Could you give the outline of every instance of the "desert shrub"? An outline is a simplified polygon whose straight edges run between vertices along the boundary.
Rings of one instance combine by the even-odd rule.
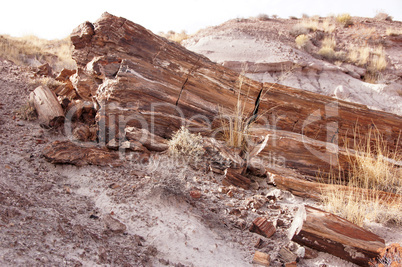
[[[399,143],[395,150],[391,152],[386,146],[383,138],[377,133],[375,137],[375,143],[354,140],[353,149],[347,148],[349,169],[347,171],[349,176],[345,177],[343,171],[333,172],[330,179],[330,183],[336,185],[346,185],[352,188],[361,188],[363,191],[328,190],[323,192],[323,201],[325,209],[336,214],[361,226],[365,220],[374,221],[385,223],[391,222],[397,224],[402,224],[402,207],[400,204],[402,200],[402,170],[393,164],[402,159]],[[381,191],[399,194],[400,195],[386,201],[379,199]],[[367,135],[369,141],[372,134],[371,131]],[[364,194],[361,192],[370,192]]]
[[[380,12],[376,14],[375,19],[380,20],[392,21],[393,19],[391,15],[390,17],[387,13],[381,12]]]
[[[159,35],[169,40],[180,44],[183,41],[189,38],[189,35],[184,30],[179,33],[178,33],[174,31],[168,31],[167,33],[161,32],[160,31]]]
[[[178,156],[184,156],[198,159],[204,154],[204,150],[202,144],[202,136],[199,134],[195,134],[191,133],[188,129],[183,126],[179,130],[174,133],[172,137],[168,142],[169,150],[173,155]]]
[[[323,48],[322,46],[318,52],[318,54],[325,58],[326,59],[331,60],[335,59],[335,52],[333,48],[331,47],[324,46]]]
[[[299,49],[304,49],[308,48],[308,46],[310,42],[310,40],[308,36],[304,34],[297,36],[295,40],[296,44]]]
[[[289,16],[289,19],[293,20],[297,20],[299,19],[295,16]]]
[[[317,18],[313,17],[314,18],[304,19],[302,20],[300,24],[304,26],[306,28],[312,31],[317,31],[319,28],[319,20]]]
[[[36,111],[34,107],[28,102],[15,111],[14,112],[17,118],[24,120],[32,121],[36,119],[37,119],[38,116]]]
[[[330,18],[328,18],[323,21],[322,26],[323,31],[329,33],[333,33],[336,28],[335,24],[332,24],[330,20]]]
[[[345,13],[340,15],[339,14],[336,18],[336,21],[340,24],[345,27],[347,27],[351,25],[353,25],[353,21],[351,16],[349,14]]]
[[[269,20],[269,16],[266,14],[259,14],[257,17],[258,20],[263,21],[268,21]]]
[[[290,31],[290,35],[294,36],[298,37],[296,36],[308,34],[310,30],[303,25],[298,23],[299,24],[294,25]]]
[[[335,48],[336,46],[336,40],[332,37],[325,37],[323,41],[322,42],[322,47],[324,47]]]

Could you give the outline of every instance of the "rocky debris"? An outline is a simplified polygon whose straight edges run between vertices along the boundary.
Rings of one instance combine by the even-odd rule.
[[[326,252],[334,255],[338,257],[362,266],[367,266],[371,260],[377,257],[381,249],[385,247],[384,240],[372,233],[348,221],[330,213],[305,205],[307,206],[299,208],[306,211],[299,212],[297,216],[294,220],[289,232],[289,238],[303,246],[307,246],[316,250]]]
[[[55,126],[61,122],[64,118],[64,113],[60,104],[55,94],[47,87],[43,86],[38,86],[30,95],[30,105],[34,106],[39,118],[41,124],[45,127],[51,127]]]
[[[150,151],[162,152],[168,149],[167,140],[149,132],[147,129],[139,129],[135,127],[126,127],[125,131],[125,135],[128,140],[138,142],[141,144]]]
[[[69,99],[73,99],[77,97],[76,91],[75,91],[72,83],[70,79],[70,77],[76,73],[76,70],[63,69],[57,76],[55,80],[63,83],[65,84],[58,87],[54,90],[54,93],[59,96],[63,96]]]
[[[118,166],[122,164],[117,153],[104,148],[100,148],[93,145],[84,147],[74,143],[70,141],[55,141],[48,145],[43,149],[42,154],[49,162],[56,164],[71,164],[79,166],[86,165],[86,164],[102,166]]]
[[[37,67],[37,71],[34,73],[38,76],[53,77],[53,71],[48,62]]]
[[[103,220],[107,229],[115,233],[123,233],[125,232],[127,228],[125,224],[122,223],[118,220],[113,217],[109,214],[107,214],[103,216]]]
[[[258,264],[262,266],[270,266],[270,255],[259,251],[256,251],[254,255],[252,263],[253,262],[254,264]]]
[[[267,220],[266,218],[262,217],[258,217],[253,221],[252,225],[249,230],[252,232],[254,232],[263,236],[267,238],[271,237],[276,231],[276,229],[273,223]]]

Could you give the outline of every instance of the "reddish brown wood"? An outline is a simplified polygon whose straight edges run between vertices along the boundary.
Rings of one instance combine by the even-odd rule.
[[[292,238],[292,240],[302,245],[310,247],[316,250],[326,252],[346,260],[362,266],[368,266],[369,261],[378,256],[381,249],[385,248],[385,243],[383,239],[376,235],[344,219],[332,214],[310,206],[305,206],[306,212],[306,218],[299,233],[295,234]]]

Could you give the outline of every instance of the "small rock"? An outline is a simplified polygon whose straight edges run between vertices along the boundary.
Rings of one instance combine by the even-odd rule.
[[[252,225],[249,230],[256,233],[268,238],[272,236],[276,231],[276,229],[272,222],[268,221],[266,218],[262,217],[258,217],[253,221]]]
[[[116,233],[121,233],[125,232],[127,228],[125,224],[122,223],[118,220],[114,218],[109,214],[106,214],[103,219],[105,224],[106,228]]]
[[[264,266],[270,266],[270,255],[262,252],[256,251],[252,261],[254,264],[258,264]]]
[[[193,198],[197,199],[201,198],[201,191],[199,190],[191,190],[190,192],[190,196]]]
[[[21,121],[17,121],[16,125],[17,124],[19,126],[24,126],[25,124],[25,123]]]

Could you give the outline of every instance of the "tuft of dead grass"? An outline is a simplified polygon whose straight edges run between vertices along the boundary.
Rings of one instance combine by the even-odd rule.
[[[308,49],[308,48],[310,44],[310,40],[308,36],[304,34],[297,36],[295,40],[296,44],[299,49]]]
[[[336,17],[336,21],[344,27],[347,27],[353,25],[353,21],[351,16],[349,15],[351,14],[345,13],[343,14],[341,14]]]
[[[161,32],[159,34],[160,36],[165,38],[169,40],[180,44],[183,41],[189,38],[190,36],[184,30],[179,33],[178,33],[174,31],[168,31],[167,33]]]
[[[59,71],[64,68],[71,69],[76,69],[76,64],[72,57],[72,44],[69,38],[58,40],[45,40],[32,35],[21,37],[13,37],[6,35],[0,35],[0,57],[10,60],[19,65],[28,66],[33,66],[35,67],[41,65],[46,62],[48,62],[54,70]]]
[[[172,137],[168,142],[169,150],[173,155],[178,156],[184,156],[193,159],[198,159],[204,154],[204,150],[202,144],[202,136],[199,134],[195,134],[191,133],[186,127],[182,126],[179,130],[174,133]]]
[[[399,145],[394,151],[390,151],[385,145],[383,137],[376,133],[375,138],[375,143],[365,142],[356,142],[360,139],[355,138],[353,149],[347,149],[349,167],[347,179],[341,171],[333,172],[330,179],[330,183],[336,185],[346,185],[352,188],[361,188],[370,193],[363,194],[352,190],[348,192],[340,190],[327,191],[323,192],[323,203],[326,210],[334,213],[358,225],[362,226],[365,220],[387,223],[391,222],[400,225],[402,224],[402,168],[397,166],[402,163],[402,157]],[[396,194],[394,199],[389,199],[386,203],[379,198],[381,191]],[[369,131],[367,141],[374,134]],[[346,180],[348,182],[341,182]]]

